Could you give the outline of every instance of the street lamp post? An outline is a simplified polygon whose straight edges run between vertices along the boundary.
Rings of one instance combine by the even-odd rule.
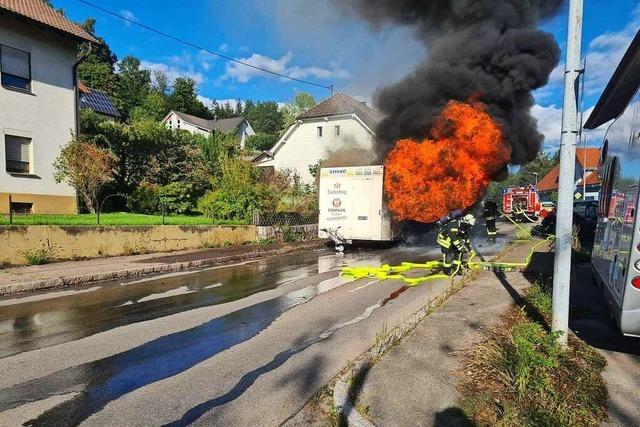
[[[555,252],[552,303],[552,331],[560,333],[559,342],[565,346],[567,345],[569,310],[573,213],[573,202],[576,144],[579,132],[577,120],[577,99],[578,79],[580,75],[580,57],[582,34],[582,24],[583,0],[570,0],[569,5],[568,29],[564,81],[564,94],[560,154],[558,200],[557,204]]]

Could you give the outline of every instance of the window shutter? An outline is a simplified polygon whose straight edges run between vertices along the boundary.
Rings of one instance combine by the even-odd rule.
[[[30,79],[30,74],[29,53],[24,51],[13,48],[3,45],[1,48],[2,72],[26,79]]]
[[[13,161],[29,163],[30,161],[30,148],[31,140],[27,138],[18,137],[9,135],[5,135],[6,158],[10,161]]]

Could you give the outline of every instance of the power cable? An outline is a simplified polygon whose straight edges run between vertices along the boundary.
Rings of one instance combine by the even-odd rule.
[[[293,77],[247,63],[233,58],[198,45],[194,43],[169,34],[138,21],[126,17],[120,14],[92,3],[86,0],[78,0],[79,2],[110,15],[142,28],[191,47],[208,53],[226,60],[232,62],[254,69],[273,75],[290,80],[327,89],[333,92],[333,85],[325,85],[297,78]]]

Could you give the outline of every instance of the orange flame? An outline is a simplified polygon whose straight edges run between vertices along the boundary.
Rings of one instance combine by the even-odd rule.
[[[389,152],[385,161],[385,173],[384,186],[388,199],[388,206],[398,220],[409,219],[427,223],[435,221],[456,209],[465,209],[472,205],[485,191],[493,176],[510,161],[511,150],[505,143],[500,126],[488,115],[482,103],[476,102],[465,103],[454,101],[450,101],[435,122],[431,131],[432,138],[419,141],[404,139],[397,141],[394,149]]]

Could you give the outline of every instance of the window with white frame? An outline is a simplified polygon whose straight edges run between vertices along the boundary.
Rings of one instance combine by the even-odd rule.
[[[12,173],[30,173],[32,169],[31,166],[31,139],[12,135],[5,135],[5,149],[6,171]]]
[[[4,45],[0,45],[0,61],[1,83],[3,86],[27,91],[31,91],[31,76],[30,53],[25,51],[14,48]]]
[[[317,137],[322,137],[323,133],[323,128],[322,126],[318,126],[317,129]]]

